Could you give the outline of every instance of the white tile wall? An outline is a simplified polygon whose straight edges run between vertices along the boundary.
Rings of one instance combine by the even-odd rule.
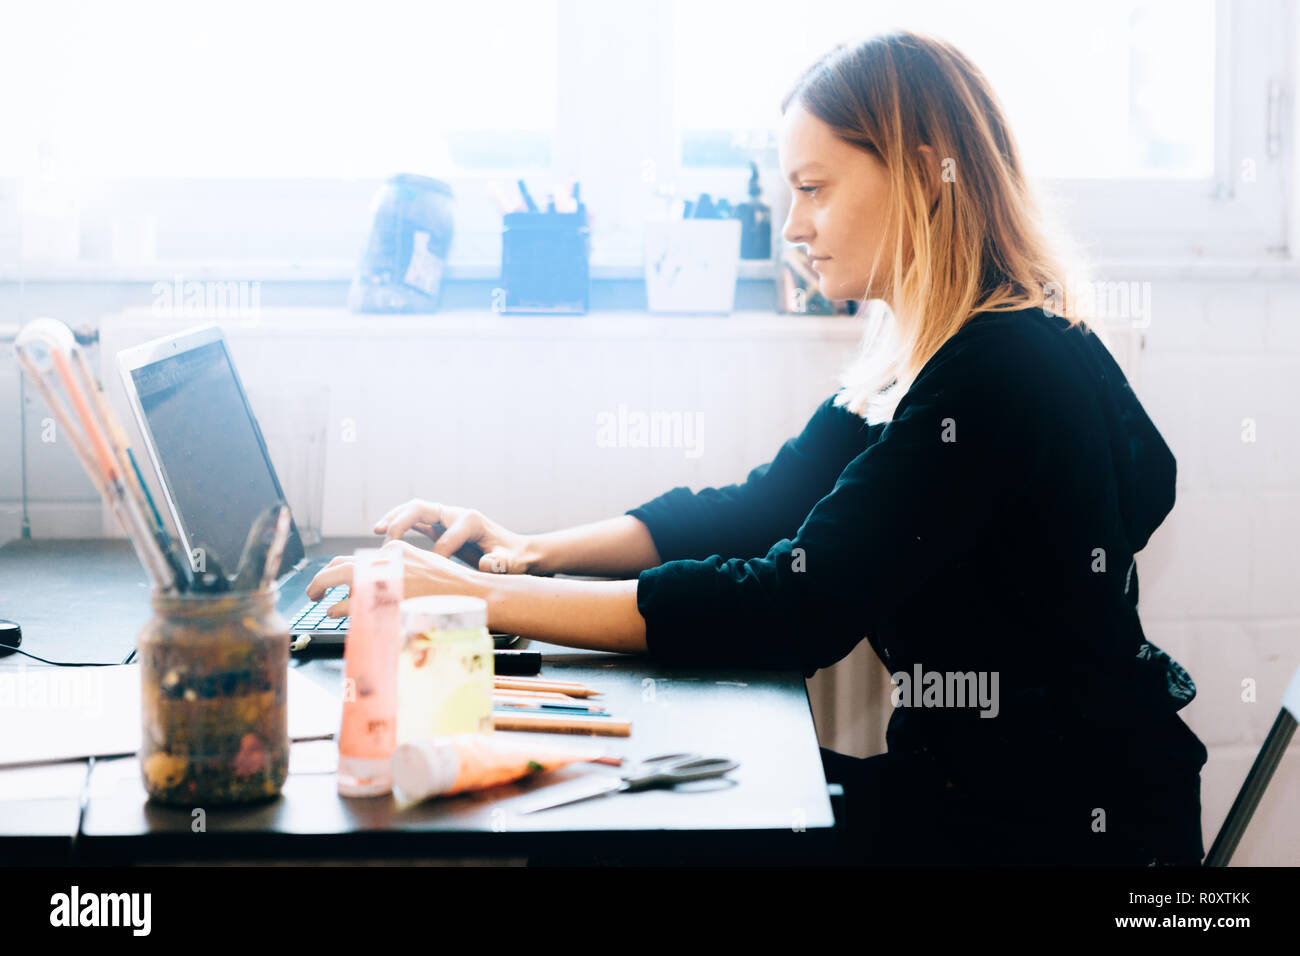
[[[1140,610],[1147,635],[1188,669],[1199,688],[1196,699],[1180,713],[1210,750],[1202,781],[1203,830],[1207,852],[1278,712],[1281,695],[1300,661],[1300,381],[1300,282],[1155,282],[1151,326],[1146,332],[1138,394],[1178,459],[1177,503],[1138,560],[1141,588]],[[1300,819],[1292,812],[1300,793],[1300,739],[1291,745],[1235,856],[1234,865],[1300,865]],[[1243,441],[1243,419],[1254,420],[1255,442]],[[1254,701],[1243,700],[1244,681],[1254,687]]]

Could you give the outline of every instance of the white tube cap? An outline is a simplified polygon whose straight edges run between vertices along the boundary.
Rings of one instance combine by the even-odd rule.
[[[450,790],[459,774],[460,764],[456,746],[453,742],[428,739],[410,743],[402,744],[397,747],[392,758],[393,785],[407,798],[418,801]]]

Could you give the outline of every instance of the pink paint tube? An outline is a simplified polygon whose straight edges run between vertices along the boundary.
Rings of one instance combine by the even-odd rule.
[[[396,745],[397,690],[397,655],[400,638],[400,605],[403,598],[403,562],[399,551],[369,548],[356,550],[352,582],[349,589],[350,621],[345,643],[345,672],[342,722],[339,740],[338,793],[350,797],[382,796],[392,793],[391,759]]]

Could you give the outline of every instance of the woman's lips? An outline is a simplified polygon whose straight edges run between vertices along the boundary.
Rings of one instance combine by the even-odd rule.
[[[812,268],[817,269],[821,261],[825,261],[831,257],[813,257],[808,260]]]

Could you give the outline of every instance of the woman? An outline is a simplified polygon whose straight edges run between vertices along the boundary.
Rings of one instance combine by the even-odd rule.
[[[618,518],[551,534],[517,535],[474,511],[417,500],[393,509],[374,526],[407,556],[407,593],[470,593],[486,598],[492,627],[571,646],[640,653],[671,663],[798,667],[806,676],[841,659],[865,637],[899,684],[884,754],[862,761],[823,749],[827,778],[846,785],[845,860],[885,863],[1200,863],[1199,775],[1206,749],[1176,714],[1196,693],[1186,672],[1142,636],[1134,557],[1174,504],[1175,461],[1101,341],[1059,297],[1065,278],[1039,227],[1014,140],[985,78],[963,55],[941,41],[902,31],[831,51],[801,78],[782,106],[781,165],[794,191],[784,238],[806,245],[828,299],[883,300],[858,358],[803,430],[741,484],[699,491],[678,487]],[[350,559],[342,556],[315,578],[308,594],[351,580]],[[476,572],[448,559],[471,542],[485,551]],[[400,542],[411,528],[436,538],[433,553]],[[554,580],[555,572],[612,577],[610,581]],[[994,691],[976,707],[957,691]]]

